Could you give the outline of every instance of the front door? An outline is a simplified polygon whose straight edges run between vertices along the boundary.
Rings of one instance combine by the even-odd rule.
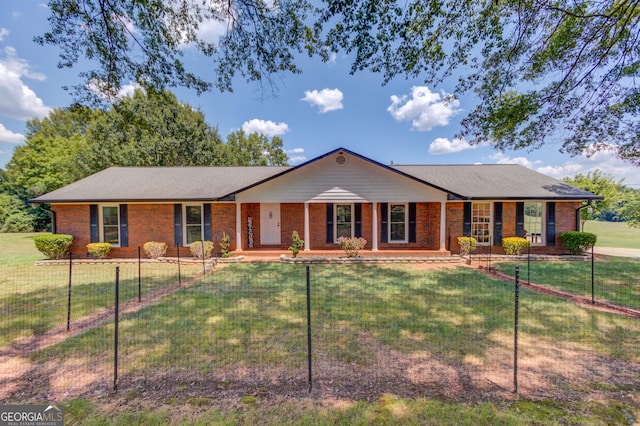
[[[260,235],[261,245],[281,245],[280,226],[280,204],[276,203],[263,204],[261,206]]]

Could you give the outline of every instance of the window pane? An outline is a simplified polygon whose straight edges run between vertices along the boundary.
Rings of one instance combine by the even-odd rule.
[[[405,219],[405,206],[403,205],[396,205],[391,207],[391,222],[394,223],[400,223],[398,222],[404,223]]]
[[[113,245],[119,245],[119,229],[118,206],[106,206],[102,208],[102,222],[103,242],[107,242]]]
[[[187,225],[186,230],[186,235],[187,241],[185,243],[190,244],[195,241],[199,241],[202,240],[201,226],[199,225],[195,226],[191,225]]]
[[[103,207],[103,223],[105,226],[108,225],[113,225],[117,226],[118,224],[118,207],[116,206],[112,206],[108,207]]]
[[[336,208],[336,223],[351,223],[351,205],[338,205]]]
[[[491,203],[472,203],[472,236],[476,239],[478,244],[486,244],[490,243],[490,239]]]
[[[405,239],[405,227],[404,223],[392,223],[390,227],[391,232],[390,239],[393,241],[404,241]]]
[[[186,224],[196,225],[200,225],[202,221],[201,218],[202,218],[201,211],[201,206],[186,206]]]
[[[119,237],[118,226],[104,226],[103,233],[104,231],[104,242],[107,242],[113,244],[119,244]]]
[[[525,236],[531,243],[536,244],[542,243],[542,231],[543,227],[542,214],[542,202],[526,202],[524,205],[524,214],[525,212],[524,222]]]
[[[351,232],[351,224],[337,224],[336,229],[336,239],[342,236],[343,237],[350,238],[352,237]]]

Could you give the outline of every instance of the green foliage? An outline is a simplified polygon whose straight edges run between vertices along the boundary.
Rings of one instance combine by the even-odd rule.
[[[34,219],[30,212],[30,210],[18,197],[7,194],[0,193],[0,232],[32,232],[34,228],[33,224]]]
[[[107,242],[103,243],[90,243],[86,246],[89,253],[90,254],[99,259],[103,259],[108,256],[112,248],[112,244]]]
[[[569,232],[565,232],[560,235],[560,240],[565,248],[572,254],[580,254],[588,250],[595,245],[597,238],[598,237],[594,234],[586,232],[571,231]]]
[[[346,237],[339,237],[338,242],[340,246],[344,251],[347,257],[357,257],[360,250],[364,249],[367,243],[367,240],[361,237],[348,238]]]
[[[475,250],[477,245],[477,241],[476,238],[472,237],[468,237],[462,236],[464,237],[458,237],[457,240],[460,247],[460,254],[461,256],[465,256],[469,254],[470,252]]]
[[[143,244],[143,250],[147,256],[152,259],[157,259],[165,255],[167,250],[167,244],[163,242],[150,241]]]
[[[613,221],[625,220],[624,215],[624,210],[630,193],[634,191],[622,184],[624,180],[617,181],[614,177],[598,169],[586,173],[587,175],[578,174],[573,178],[564,178],[563,181],[571,185],[604,197],[604,200],[595,200],[591,202],[591,207],[585,208],[581,210],[581,217],[582,225],[584,226],[585,221],[595,219]]]
[[[293,258],[296,258],[301,248],[304,247],[304,240],[301,239],[297,231],[294,230],[292,233],[292,243],[288,250],[290,250]]]
[[[73,236],[66,234],[44,234],[35,236],[34,239],[35,247],[49,259],[61,259],[65,257],[67,252],[73,241]]]
[[[502,245],[506,255],[520,255],[522,251],[530,246],[530,242],[526,238],[518,237],[506,237],[502,239]]]
[[[221,257],[226,258],[231,257],[230,246],[231,248],[231,240],[230,235],[223,232],[223,235],[221,240],[219,244],[221,252]]]
[[[261,166],[274,165],[278,166],[287,165],[287,156],[282,149],[283,147],[283,140],[275,135],[271,140],[264,135],[253,133],[246,135],[242,129],[228,134],[226,142],[222,148],[224,154],[222,156],[224,165]]]
[[[190,251],[193,256],[198,259],[208,258],[210,258],[212,254],[214,247],[214,243],[211,241],[194,241],[189,245]],[[204,256],[203,253],[203,248],[204,250]]]

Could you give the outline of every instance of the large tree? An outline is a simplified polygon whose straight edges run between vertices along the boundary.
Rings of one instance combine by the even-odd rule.
[[[457,78],[456,96],[472,90],[479,102],[462,121],[462,135],[474,143],[489,141],[498,148],[536,148],[553,140],[562,142],[562,150],[576,154],[611,148],[624,160],[640,165],[640,94],[636,81],[640,72],[640,5],[637,0],[407,0],[326,0],[314,11],[307,0],[283,0],[272,3],[258,0],[148,2],[140,0],[50,0],[52,30],[36,40],[61,47],[61,66],[73,66],[82,56],[97,62],[95,69],[82,73],[86,83],[112,94],[130,80],[160,88],[178,85],[192,87],[201,92],[215,84],[221,90],[232,90],[232,78],[237,71],[247,80],[266,81],[274,73],[286,71],[299,72],[294,56],[303,50],[327,58],[329,51],[345,51],[351,55],[353,72],[366,69],[383,74],[383,82],[400,75],[419,78],[434,86],[449,78]],[[180,58],[188,44],[213,57],[212,83],[187,71]],[[209,43],[201,36],[200,27],[214,21],[226,23],[226,30],[217,43]]]

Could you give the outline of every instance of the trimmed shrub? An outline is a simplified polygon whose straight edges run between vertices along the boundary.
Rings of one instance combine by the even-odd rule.
[[[574,231],[565,232],[560,235],[560,240],[565,248],[572,254],[581,254],[589,249],[594,246],[597,240],[597,236],[593,233]]]
[[[340,246],[345,252],[348,257],[357,257],[360,251],[366,246],[367,240],[361,237],[355,238],[338,237],[338,242]]]
[[[34,236],[34,242],[37,249],[49,259],[61,259],[65,257],[67,252],[73,241],[73,236],[66,234],[46,234],[42,235]]]
[[[214,248],[214,243],[211,241],[195,241],[190,244],[190,251],[192,255],[198,259],[203,259],[203,246],[204,248],[204,258],[210,258]]]
[[[473,237],[466,237],[462,236],[464,237],[458,237],[457,240],[460,247],[460,254],[461,256],[465,256],[469,254],[470,252],[475,250],[477,245],[477,240]]]
[[[86,246],[89,253],[95,257],[99,259],[103,259],[108,256],[112,248],[112,243],[91,243]]]
[[[522,251],[530,246],[530,242],[526,238],[520,237],[506,237],[502,239],[502,245],[506,255],[520,255]]]
[[[157,259],[165,255],[167,250],[167,243],[151,241],[144,243],[143,248],[144,251],[147,256],[152,259]]]
[[[298,232],[294,230],[292,234],[292,243],[288,250],[290,250],[293,258],[296,258],[300,250],[304,245],[304,240],[300,239]]]
[[[223,236],[219,244],[221,252],[221,256],[222,258],[226,258],[231,257],[230,249],[231,245],[231,242],[230,235],[223,232]]]

